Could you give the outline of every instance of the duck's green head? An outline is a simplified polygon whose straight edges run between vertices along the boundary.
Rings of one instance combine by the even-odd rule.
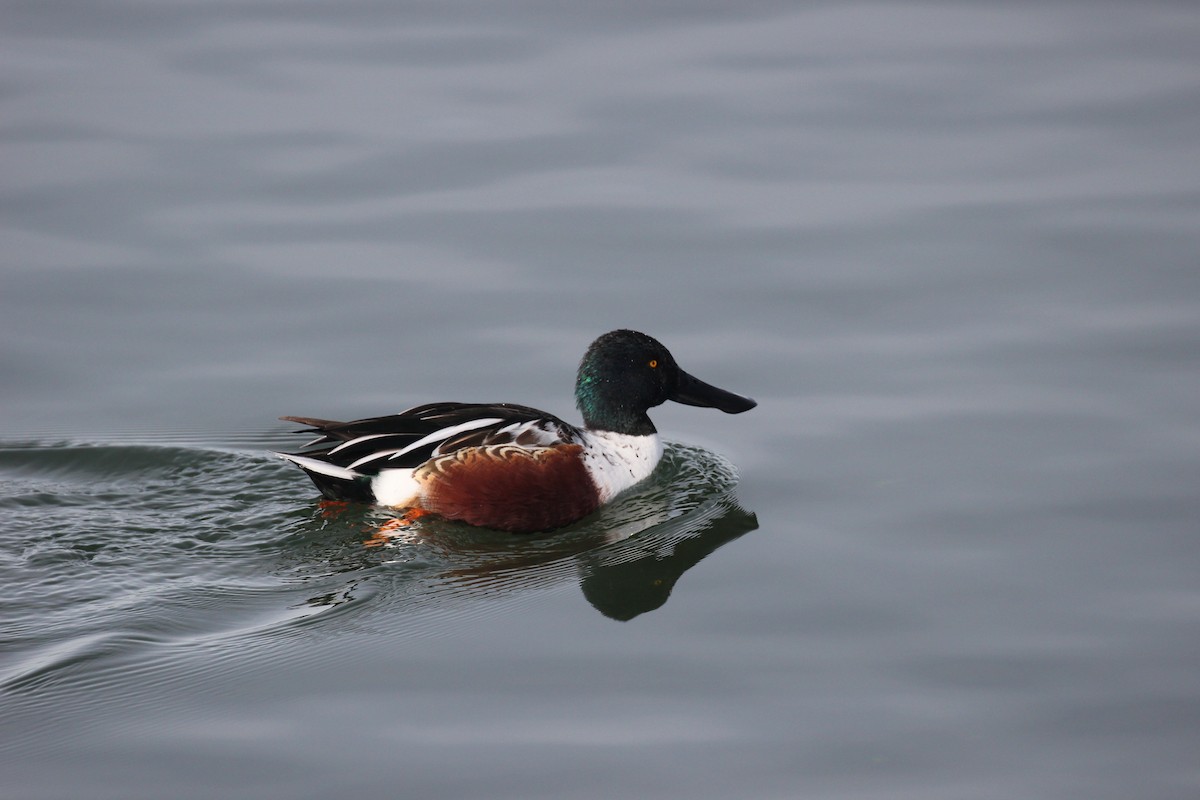
[[[634,435],[647,435],[656,433],[646,411],[669,400],[691,405],[716,408],[728,413],[741,413],[756,406],[755,400],[717,388],[697,379],[680,369],[670,352],[657,340],[645,334],[630,330],[617,330],[602,335],[591,344],[580,363],[576,384],[576,403],[587,427]]]

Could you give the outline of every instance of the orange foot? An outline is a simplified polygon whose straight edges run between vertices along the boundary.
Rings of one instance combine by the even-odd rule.
[[[362,544],[367,547],[378,547],[387,544],[393,536],[410,527],[420,518],[432,513],[420,508],[410,508],[401,516],[390,520],[385,523]]]
[[[337,516],[348,508],[350,504],[346,501],[336,500],[322,500],[317,503],[318,510],[320,509],[322,516],[326,518],[332,518]]]
[[[390,537],[382,532],[376,532],[362,543],[364,547],[371,548],[382,547],[390,542]]]
[[[406,521],[410,524],[423,517],[434,513],[418,507],[414,507],[407,510],[401,519]]]

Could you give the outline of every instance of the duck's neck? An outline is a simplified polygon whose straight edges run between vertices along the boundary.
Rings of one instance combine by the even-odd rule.
[[[614,401],[603,391],[603,386],[601,381],[584,379],[580,381],[576,388],[576,403],[582,415],[585,427],[590,430],[604,431],[633,436],[651,436],[657,433],[654,425],[643,408],[637,408]]]

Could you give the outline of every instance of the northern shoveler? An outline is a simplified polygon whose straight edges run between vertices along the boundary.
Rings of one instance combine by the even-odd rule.
[[[646,411],[668,400],[740,414],[756,406],[755,400],[711,386],[680,369],[669,351],[654,338],[633,330],[616,330],[598,337],[587,350],[577,372],[575,397],[585,425],[582,429],[538,409],[512,404],[437,403],[419,406],[397,414],[348,422],[289,416],[280,418],[309,426],[304,432],[320,434],[300,452],[277,454],[303,468],[326,499],[366,502],[429,513],[483,527],[514,532],[548,531],[575,522],[650,475],[662,456],[663,445]]]

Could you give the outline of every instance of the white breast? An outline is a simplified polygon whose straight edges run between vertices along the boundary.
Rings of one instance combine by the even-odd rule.
[[[587,430],[583,432],[582,442],[584,446],[583,457],[585,466],[599,491],[601,503],[605,503],[650,475],[662,457],[663,447],[659,435],[638,436],[602,431]]]

